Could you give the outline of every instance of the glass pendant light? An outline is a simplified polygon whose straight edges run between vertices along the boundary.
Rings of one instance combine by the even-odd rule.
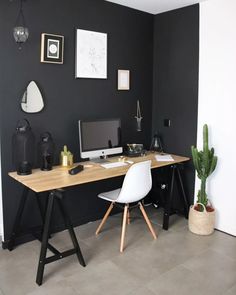
[[[19,49],[21,49],[21,45],[26,42],[29,36],[29,31],[27,27],[25,25],[25,20],[23,12],[23,0],[20,0],[20,7],[19,12],[17,17],[15,26],[13,29],[13,35],[16,42],[19,46]]]

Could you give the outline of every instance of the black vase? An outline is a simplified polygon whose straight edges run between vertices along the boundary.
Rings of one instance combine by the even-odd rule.
[[[48,132],[46,132],[40,135],[39,150],[40,166],[41,170],[46,171],[52,170],[53,163],[54,157],[54,153],[55,147],[51,134]]]
[[[34,160],[35,146],[35,138],[28,120],[24,119],[17,122],[17,126],[14,135],[13,133],[12,142],[13,162],[15,166],[18,175],[28,175],[32,173],[32,169]]]

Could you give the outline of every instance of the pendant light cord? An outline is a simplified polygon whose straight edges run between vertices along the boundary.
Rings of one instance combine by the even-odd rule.
[[[20,25],[20,21],[22,20],[22,26],[25,27],[25,20],[23,12],[23,0],[20,0],[20,7],[18,15],[16,20],[15,25],[16,26]]]

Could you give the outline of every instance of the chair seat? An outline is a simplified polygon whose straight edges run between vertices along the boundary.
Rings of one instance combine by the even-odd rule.
[[[99,198],[112,202],[116,201],[120,193],[121,189],[121,188],[107,192],[100,193],[98,196]]]

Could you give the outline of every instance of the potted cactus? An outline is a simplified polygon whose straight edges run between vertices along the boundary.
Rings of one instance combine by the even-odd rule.
[[[198,151],[196,147],[192,146],[191,149],[192,153],[193,163],[197,173],[198,178],[201,180],[201,186],[198,192],[197,197],[197,203],[190,207],[189,216],[189,228],[191,232],[202,235],[207,235],[211,234],[214,230],[215,216],[215,210],[212,206],[208,198],[206,191],[206,182],[208,177],[212,174],[216,167],[217,162],[217,158],[214,154],[214,147],[209,150],[208,143],[208,127],[206,123],[203,127],[203,151]]]

